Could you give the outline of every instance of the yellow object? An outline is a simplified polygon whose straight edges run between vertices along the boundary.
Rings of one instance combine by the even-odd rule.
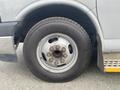
[[[115,67],[117,68],[112,67],[114,68],[106,68],[105,67],[104,72],[120,72],[120,66],[119,68]]]

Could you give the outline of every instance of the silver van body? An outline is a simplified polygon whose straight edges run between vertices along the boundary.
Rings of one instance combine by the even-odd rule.
[[[102,54],[107,53],[116,53],[120,52],[120,26],[119,24],[120,20],[119,15],[120,17],[120,4],[119,6],[120,0],[11,0],[13,1],[7,0],[0,0],[0,15],[1,19],[0,28],[0,59],[3,60],[12,61],[16,60],[16,52],[15,54],[16,46],[17,46],[14,37],[15,39],[15,32],[17,31],[19,26],[18,23],[24,20],[25,17],[35,10],[42,7],[54,4],[55,5],[60,5],[62,4],[74,7],[85,13],[90,19],[94,25],[96,29],[99,39],[98,41],[100,45],[98,47],[98,52],[103,53],[99,55],[101,56],[100,57],[105,56]],[[100,62],[99,59],[98,62]],[[104,61],[104,58],[103,59]]]

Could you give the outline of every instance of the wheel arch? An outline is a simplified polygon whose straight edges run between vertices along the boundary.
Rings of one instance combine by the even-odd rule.
[[[96,43],[97,40],[97,44],[102,44],[97,46],[101,46],[101,50],[97,50],[102,52],[104,48],[103,47],[104,45],[103,40],[103,36],[101,27],[99,22],[97,16],[95,16],[91,10],[87,7],[81,3],[77,1],[70,0],[70,1],[66,0],[62,0],[58,1],[56,0],[51,0],[47,1],[43,0],[44,1],[39,1],[30,5],[22,10],[16,17],[16,21],[20,21],[21,24],[19,28],[15,33],[16,33],[15,36],[15,42],[17,42],[20,38],[20,41],[24,41],[24,39],[26,35],[29,30],[27,27],[34,25],[35,23],[39,21],[48,17],[55,17],[53,16],[65,17],[73,20],[79,23],[80,25],[81,23],[84,29],[85,27],[85,29],[89,35],[90,36],[91,34],[91,40],[93,40],[93,43]],[[98,36],[101,38],[97,39],[97,37]],[[96,38],[96,40],[95,41],[92,39]]]

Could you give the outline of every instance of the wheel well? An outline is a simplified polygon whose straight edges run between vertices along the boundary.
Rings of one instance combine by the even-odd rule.
[[[86,31],[88,34],[91,40],[92,44],[92,46],[96,48],[97,41],[96,38],[96,29],[90,18],[88,17],[86,13],[75,7],[68,5],[56,4],[58,5],[49,5],[38,8],[36,10],[32,11],[25,16],[27,17],[23,17],[25,18],[21,21],[21,25],[17,31],[16,33],[15,31],[15,43],[19,42],[19,41],[23,42],[25,37],[26,37],[26,35],[32,26],[41,20],[42,20],[49,17],[65,17],[73,20],[80,24]]]

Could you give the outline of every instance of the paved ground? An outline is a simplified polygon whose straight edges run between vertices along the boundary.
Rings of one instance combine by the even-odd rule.
[[[26,66],[24,62],[24,60],[22,50],[22,45],[20,45],[17,51],[18,55],[18,62],[16,63],[12,63],[0,62],[0,90],[34,90],[32,89],[37,90],[120,90],[120,75],[119,73],[113,74],[106,74],[102,73],[94,66],[95,67],[90,67],[86,72],[76,79],[70,82],[64,83],[50,83],[42,81],[37,78],[33,75],[31,73]]]

